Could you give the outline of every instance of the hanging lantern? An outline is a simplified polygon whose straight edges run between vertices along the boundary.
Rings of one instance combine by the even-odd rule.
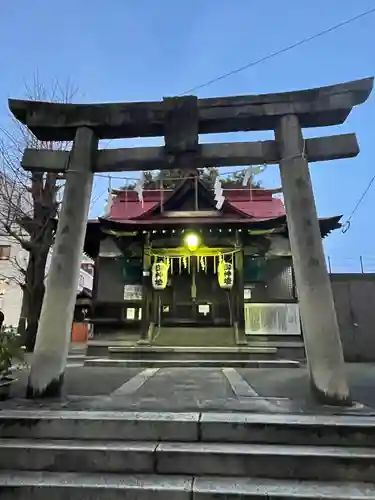
[[[155,262],[152,267],[152,284],[154,289],[157,290],[162,290],[166,288],[168,280],[168,271],[169,267],[167,263],[165,262]]]
[[[234,273],[233,264],[229,262],[226,262],[222,259],[218,266],[218,278],[219,286],[224,289],[230,289],[233,287],[234,281]]]

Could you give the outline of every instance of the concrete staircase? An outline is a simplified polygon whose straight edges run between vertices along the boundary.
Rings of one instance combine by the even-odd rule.
[[[248,335],[247,340],[248,346],[255,348],[275,348],[277,351],[277,359],[283,359],[297,360],[301,361],[305,360],[305,351],[303,339],[301,334],[286,334],[281,333],[277,334]]]
[[[247,414],[151,413],[19,411],[1,411],[0,416],[0,500],[45,500],[137,499],[179,500],[258,499],[262,498],[281,499],[375,499],[375,420],[370,417],[289,415],[281,414]]]
[[[106,344],[90,342],[89,344],[85,366],[118,366],[143,368],[182,367],[235,367],[239,368],[272,367],[300,367],[299,361],[304,360],[304,348],[300,338],[296,335],[294,343],[288,338],[275,340],[264,336],[248,338],[248,345],[236,345],[233,328],[223,327],[163,327],[157,333],[150,346],[122,344],[118,341],[111,343],[109,340]],[[94,358],[95,354],[101,358]]]
[[[277,349],[273,347],[249,347],[245,346],[229,347],[173,347],[151,346],[108,346],[108,356],[104,358],[87,358],[84,366],[118,366],[144,368],[187,367],[221,367],[253,368],[266,367],[299,367],[300,363],[296,361],[282,360],[276,359]]]
[[[126,336],[104,339],[89,341],[86,357],[85,365],[98,366],[159,367],[203,366],[212,367],[218,366],[255,367],[263,366],[270,367],[274,365],[278,367],[285,366],[299,366],[299,362],[306,360],[303,340],[300,334],[290,335],[281,334],[275,335],[250,335],[246,337],[247,344],[243,345],[236,344],[233,328],[225,327],[163,327],[157,333],[150,347],[137,345],[139,334],[130,340]]]

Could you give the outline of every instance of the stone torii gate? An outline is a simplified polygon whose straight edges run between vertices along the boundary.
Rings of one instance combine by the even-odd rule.
[[[337,85],[307,90],[274,94],[203,99],[192,96],[167,98],[159,102],[144,102],[100,104],[61,104],[9,99],[9,106],[14,116],[29,128],[41,141],[74,141],[71,152],[25,149],[22,164],[26,170],[66,172],[66,184],[37,336],[28,385],[28,397],[55,396],[60,395],[67,358],[76,292],[94,174],[98,172],[126,171],[214,166],[279,164],[306,350],[312,389],[319,401],[334,404],[350,404],[350,395],[345,376],[343,355],[331,288],[326,266],[309,170],[308,162],[354,157],[359,151],[355,133],[303,140],[302,128],[328,126],[344,123],[353,106],[363,103],[371,93],[374,79],[369,78]],[[198,134],[257,130],[274,130],[276,140],[217,144],[199,144]],[[166,146],[98,150],[98,139],[107,139],[164,136]]]

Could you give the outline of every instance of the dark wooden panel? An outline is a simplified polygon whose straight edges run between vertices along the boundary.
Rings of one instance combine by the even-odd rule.
[[[99,257],[97,261],[97,268],[98,275],[96,293],[96,300],[103,302],[123,302],[124,298],[124,290],[123,267],[123,259],[119,258],[115,258]]]

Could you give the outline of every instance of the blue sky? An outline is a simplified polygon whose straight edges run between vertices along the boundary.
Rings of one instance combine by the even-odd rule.
[[[69,79],[80,89],[76,99],[83,102],[157,100],[164,96],[177,95],[211,79],[373,7],[375,0],[287,0],[106,0],[65,0],[61,2],[50,0],[1,0],[0,19],[0,126],[8,126],[7,97],[23,97],[25,82],[30,83],[36,70],[45,86],[56,79],[63,83]],[[375,18],[374,14],[259,65],[198,90],[199,97],[275,92],[321,86],[374,75]],[[342,214],[347,218],[375,172],[372,150],[374,138],[375,92],[367,102],[354,110],[345,124],[339,127],[306,131],[307,136],[349,132],[357,132],[361,150],[359,157],[355,159],[313,164],[311,169],[319,214],[323,216]],[[359,255],[363,255],[366,268],[375,271],[375,234],[374,230],[375,184],[353,218],[350,230],[344,235],[338,232],[328,238],[325,245],[335,269],[343,271],[359,269]],[[271,132],[204,136],[203,141],[254,140],[273,137]],[[106,179],[96,179],[92,215],[100,214],[105,202],[107,183]],[[278,186],[278,167],[269,167],[261,179],[265,187]],[[120,180],[113,180],[113,186],[124,183]],[[144,144],[158,143],[149,139]],[[138,139],[128,143],[136,144]]]

